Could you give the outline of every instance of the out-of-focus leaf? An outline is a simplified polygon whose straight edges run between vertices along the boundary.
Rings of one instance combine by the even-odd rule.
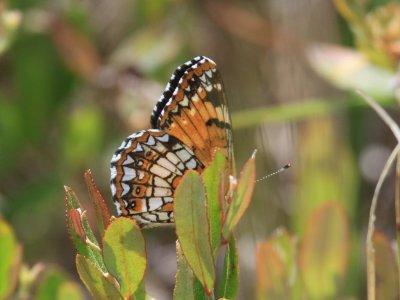
[[[66,131],[63,137],[63,150],[62,154],[65,165],[67,168],[73,166],[77,168],[83,165],[86,165],[96,157],[93,154],[93,149],[97,149],[97,151],[102,148],[104,129],[104,123],[101,112],[97,107],[90,105],[77,108],[71,115],[68,121]]]
[[[205,190],[202,179],[198,173],[194,171],[188,171],[184,176],[175,193],[174,206],[174,212],[177,236],[184,256],[196,276],[209,294],[213,289],[215,277],[215,269],[213,256],[213,252],[211,248],[209,232],[209,222],[207,217],[206,200]]]
[[[299,257],[299,261],[300,273],[303,280],[304,286],[309,296],[314,299],[319,299],[334,298],[345,273],[349,254],[349,232],[348,224],[343,207],[338,202],[328,202],[319,206],[310,217],[306,225],[305,232],[301,245]]]
[[[91,170],[87,170],[84,175],[85,180],[89,193],[90,199],[93,205],[95,212],[96,218],[97,228],[101,236],[103,236],[105,230],[109,224],[111,216],[106,203],[98,188],[97,187],[92,175]]]
[[[257,295],[258,299],[303,299],[304,297],[301,290],[299,278],[298,278],[296,242],[294,237],[288,234],[286,230],[278,229],[273,236],[259,246],[256,257],[257,273]]]
[[[200,287],[197,286],[199,282],[198,282],[196,277],[194,275],[192,270],[188,264],[184,256],[183,255],[178,242],[176,243],[177,251],[177,271],[174,290],[173,299],[177,300],[184,299],[190,300],[194,300],[207,299],[200,283]]]
[[[146,74],[152,73],[161,66],[174,59],[180,51],[182,46],[181,36],[174,30],[164,26],[159,27],[145,27],[145,29],[135,32],[135,34],[127,38],[116,50],[111,57],[111,63],[118,67],[122,67],[133,66],[143,73]]]
[[[225,195],[226,187],[228,186],[227,181],[228,180],[226,167],[227,169],[226,158],[219,150],[216,154],[214,159],[210,166],[205,169],[202,176],[206,190],[207,213],[210,224],[210,240],[212,249],[215,257],[219,248],[221,241],[221,229],[222,231],[221,221],[222,217],[221,210],[225,201]]]
[[[73,190],[69,187],[65,186],[66,217],[67,227],[71,238],[77,251],[82,255],[89,259],[99,268],[104,272],[108,272],[104,264],[100,248],[98,242],[93,233],[86,215],[86,211],[83,211],[78,199]]]
[[[290,291],[287,287],[286,284],[287,281],[285,271],[285,265],[283,260],[280,256],[278,251],[274,247],[272,244],[267,242],[268,243],[261,244],[258,250],[257,257],[257,277],[258,299],[289,299]]]
[[[85,298],[78,284],[74,283],[76,282],[67,281],[62,283],[58,290],[57,297],[54,299],[61,300],[81,300],[85,299]]]
[[[46,269],[43,275],[36,290],[34,298],[36,300],[42,300],[65,299],[84,299],[82,292],[79,287],[79,285],[74,282],[70,281],[67,276],[63,272],[56,268],[53,267]],[[33,270],[30,272],[38,272]],[[32,281],[32,278],[27,281]],[[41,267],[39,265],[39,270]]]
[[[373,239],[375,250],[375,260],[376,282],[376,299],[399,299],[399,280],[398,282],[399,275],[398,271],[397,266],[396,256],[393,248],[389,240],[383,233],[375,232]]]
[[[300,131],[298,158],[299,165],[292,170],[297,172],[298,184],[298,188],[296,192],[296,200],[294,204],[298,213],[292,219],[297,234],[302,235],[310,216],[316,207],[329,199],[334,199],[338,201],[345,207],[350,216],[355,213],[357,200],[358,179],[355,160],[350,150],[350,146],[347,141],[342,138],[335,127],[333,120],[326,118],[318,118],[309,121],[301,126]]]
[[[9,10],[5,9],[5,5],[4,2],[0,4],[0,55],[6,51],[14,38],[16,32],[19,27],[21,22],[22,16],[21,12],[14,10]]]
[[[54,46],[48,38],[43,35],[33,34],[28,34],[24,30],[15,42],[13,46],[13,51],[9,53],[12,65],[10,77],[18,88],[15,95],[17,98],[12,101],[18,108],[25,139],[31,142],[47,142],[44,147],[54,146],[49,139],[49,129],[54,128],[55,119],[60,120],[59,110],[67,98],[71,97],[71,91],[74,82],[72,74],[66,70],[54,48]]]
[[[98,268],[89,260],[82,256],[77,253],[76,260],[76,265],[79,276],[82,281],[95,299],[122,299],[121,295],[114,284],[110,275],[106,273],[104,273]]]
[[[354,50],[334,45],[324,45],[320,44],[314,46],[309,49],[308,54],[309,62],[318,74],[337,87],[342,89],[351,90],[361,90],[370,95],[376,98],[394,98],[394,73],[388,71],[370,63],[362,54]]]
[[[68,281],[65,274],[55,268],[50,268],[46,270],[44,275],[37,288],[34,298],[36,300],[51,300],[56,299],[59,294],[59,290],[62,285]]]
[[[0,299],[7,299],[12,292],[15,288],[17,281],[19,272],[21,257],[21,249],[17,242],[13,231],[10,225],[8,225],[0,216]]]
[[[76,74],[89,81],[93,81],[94,78],[101,65],[101,59],[96,49],[88,38],[74,28],[69,24],[60,19],[55,19],[50,27],[51,31],[51,36],[64,63]]]
[[[106,230],[103,240],[103,253],[104,261],[109,271],[118,281],[121,287],[121,293],[124,297],[128,297],[132,296],[142,282],[147,264],[145,244],[144,238],[139,228],[136,224],[134,220],[122,217],[112,221]]]
[[[228,208],[225,222],[223,226],[223,235],[226,240],[228,240],[229,236],[234,228],[237,224],[243,215],[250,203],[254,188],[255,185],[256,175],[255,158],[256,150],[249,160],[245,164],[241,172],[236,191],[234,195],[233,199]]]
[[[222,297],[228,299],[236,299],[238,289],[239,285],[239,275],[238,256],[236,244],[236,241],[233,235],[231,235],[229,242],[227,246],[225,254],[223,270],[223,274],[218,293],[218,297]]]

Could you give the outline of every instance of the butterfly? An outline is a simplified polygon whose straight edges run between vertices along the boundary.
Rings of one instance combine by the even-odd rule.
[[[116,206],[118,215],[134,218],[141,227],[145,227],[174,222],[173,212],[174,192],[186,171],[195,170],[200,173],[212,162],[214,154],[218,149],[223,152],[232,166],[233,159],[232,136],[231,123],[224,88],[220,74],[214,61],[204,56],[198,56],[178,67],[173,74],[162,95],[153,110],[150,121],[152,129],[144,130],[132,134],[124,140],[111,159],[111,188],[112,196]]]

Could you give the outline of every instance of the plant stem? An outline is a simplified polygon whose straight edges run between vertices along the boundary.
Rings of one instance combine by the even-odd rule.
[[[241,129],[259,125],[265,123],[271,123],[295,121],[299,121],[311,117],[328,115],[352,107],[363,107],[367,106],[366,102],[354,97],[346,100],[332,99],[310,99],[288,104],[265,107],[261,107],[232,113],[232,121],[234,129]],[[395,104],[395,99],[379,99],[379,104],[386,106]]]

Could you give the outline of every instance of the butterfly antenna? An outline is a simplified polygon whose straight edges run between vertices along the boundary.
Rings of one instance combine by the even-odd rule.
[[[269,178],[270,177],[280,173],[285,170],[291,167],[291,163],[289,163],[287,164],[276,171],[272,173],[266,175],[256,180],[256,182],[262,181]]]

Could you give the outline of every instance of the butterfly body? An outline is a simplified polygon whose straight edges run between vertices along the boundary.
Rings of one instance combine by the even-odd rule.
[[[187,170],[195,170],[201,173],[212,161],[215,151],[220,150],[224,153],[229,161],[233,164],[232,139],[230,119],[221,77],[214,62],[207,57],[199,56],[178,67],[172,76],[163,94],[154,109],[151,118],[151,125],[153,129],[145,130],[132,134],[124,140],[113,156],[111,162],[111,189],[114,201],[119,215],[129,216],[137,220],[143,226],[158,224],[173,223],[173,202],[174,192],[182,177]]]

